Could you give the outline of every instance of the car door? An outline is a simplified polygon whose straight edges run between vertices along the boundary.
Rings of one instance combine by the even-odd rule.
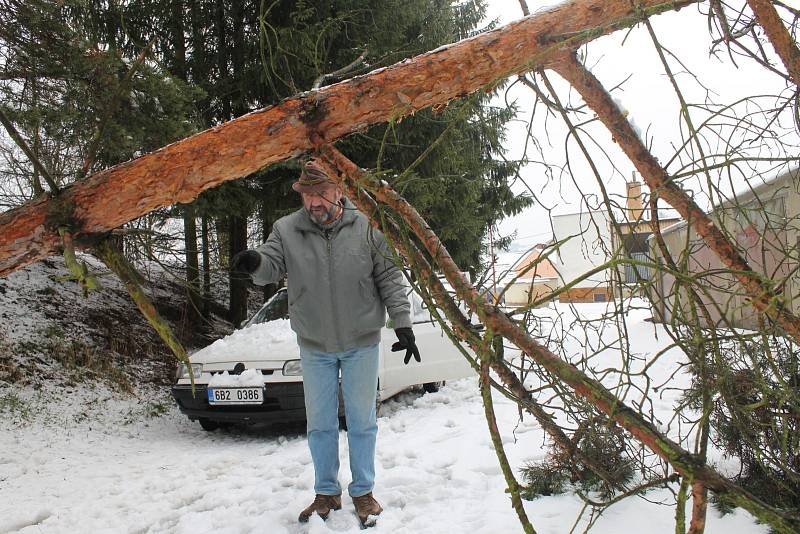
[[[391,353],[391,346],[397,339],[393,331],[386,329],[382,336],[381,347],[383,354],[381,392],[382,398],[387,398],[412,385],[458,379],[473,376],[474,371],[460,351],[451,341],[432,317],[419,296],[412,291],[410,295],[413,326],[416,341],[421,357],[421,363],[411,360],[407,366],[403,363],[405,351]]]

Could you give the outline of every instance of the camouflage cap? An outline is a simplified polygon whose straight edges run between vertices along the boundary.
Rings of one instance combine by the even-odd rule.
[[[337,185],[328,175],[318,161],[312,159],[304,164],[299,179],[292,184],[292,188],[299,193],[308,193],[316,191],[328,184]]]

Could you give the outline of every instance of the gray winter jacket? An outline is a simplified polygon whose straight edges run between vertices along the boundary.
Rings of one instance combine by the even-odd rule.
[[[411,326],[410,305],[400,270],[395,266],[384,235],[371,227],[368,219],[345,197],[341,221],[326,238],[321,228],[312,221],[304,208],[278,220],[266,242],[257,248],[262,260],[259,267],[252,276],[254,282],[259,285],[276,282],[288,273],[289,312],[291,327],[297,334],[299,344],[310,349],[328,352],[338,352],[379,343],[381,329],[385,322],[385,308],[393,321],[395,328]]]

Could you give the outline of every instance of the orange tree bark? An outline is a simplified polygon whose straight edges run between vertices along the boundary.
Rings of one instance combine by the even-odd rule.
[[[792,80],[796,85],[800,85],[800,52],[794,39],[784,24],[771,1],[767,0],[748,0],[748,3],[753,11],[758,22],[762,27],[788,72]]]
[[[635,7],[629,0],[574,0],[494,30],[374,72],[292,98],[208,130],[147,155],[96,174],[63,191],[56,200],[46,196],[0,215],[0,276],[60,250],[57,227],[66,225],[76,237],[76,246],[89,246],[93,234],[101,234],[156,209],[177,203],[187,203],[207,189],[254,172],[267,165],[299,155],[311,148],[310,134],[318,133],[330,142],[376,123],[398,119],[426,107],[445,105],[448,101],[488,87],[505,77],[534,69],[548,62],[561,48],[576,46],[635,23],[648,16],[692,4],[697,0],[640,0]]]
[[[360,180],[359,185],[366,188],[379,203],[387,206],[399,216],[420,241],[460,297],[478,316],[488,329],[510,341],[564,384],[626,430],[638,441],[658,455],[684,476],[718,493],[720,497],[747,510],[757,518],[782,533],[800,533],[800,517],[768,505],[742,488],[732,483],[707,464],[700,456],[691,453],[663,434],[637,411],[628,406],[601,383],[592,378],[539,343],[498,309],[485,303],[478,292],[465,278],[443,244],[427,223],[414,208],[384,182],[379,184]],[[321,152],[341,169],[353,164],[334,149],[323,147]]]

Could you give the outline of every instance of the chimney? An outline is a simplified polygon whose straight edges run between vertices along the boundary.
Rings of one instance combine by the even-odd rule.
[[[631,222],[637,221],[641,219],[643,211],[642,189],[641,184],[637,179],[637,175],[636,171],[633,171],[631,181],[626,183],[626,203],[628,219]]]

